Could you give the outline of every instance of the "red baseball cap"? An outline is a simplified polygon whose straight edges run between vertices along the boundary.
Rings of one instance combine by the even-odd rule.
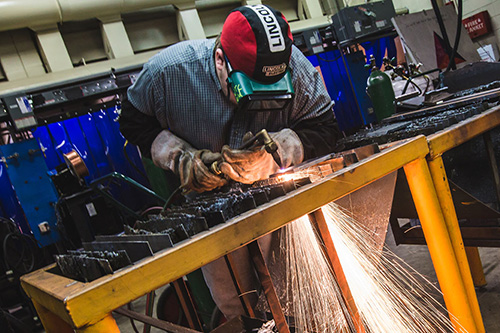
[[[224,23],[220,39],[223,50],[233,69],[241,71],[253,79],[263,83],[274,83],[281,79],[288,68],[293,40],[290,28],[286,19],[282,13],[266,5],[249,5],[236,8],[229,14]]]

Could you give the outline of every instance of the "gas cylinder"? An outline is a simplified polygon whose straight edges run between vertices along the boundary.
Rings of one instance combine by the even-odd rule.
[[[379,121],[392,115],[395,111],[395,95],[390,77],[376,66],[373,54],[370,58],[370,63],[371,73],[367,80],[367,86],[366,91],[372,102],[375,114],[378,121]]]

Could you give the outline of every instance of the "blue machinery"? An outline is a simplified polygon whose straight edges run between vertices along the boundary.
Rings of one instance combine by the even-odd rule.
[[[395,50],[392,46],[394,43],[392,37],[384,37],[371,42],[363,43],[364,52],[360,50],[350,53],[344,54],[338,49],[333,49],[317,54],[310,55],[308,58],[314,66],[318,66],[321,70],[328,92],[335,104],[334,110],[337,121],[341,130],[348,134],[376,122],[376,118],[373,109],[372,103],[365,90],[370,71],[364,67],[366,63],[366,57],[370,58],[370,54],[375,54],[378,60],[381,64],[386,48],[390,58]]]
[[[119,100],[113,100],[103,103],[101,98],[120,91],[129,86],[135,72],[110,79],[98,78],[84,84],[68,85],[39,92],[23,92],[18,95],[2,96],[0,100],[0,122],[4,121],[14,127],[8,129],[14,141],[0,146],[0,216],[13,220],[24,234],[33,234],[40,248],[58,242],[61,238],[57,225],[56,206],[60,196],[52,180],[62,166],[66,166],[65,155],[72,151],[77,151],[90,173],[81,181],[86,185],[107,175],[117,173],[132,178],[142,185],[149,186],[137,149],[129,145],[125,145],[125,140],[119,131],[117,120],[120,108]],[[110,192],[125,208],[137,209],[143,202],[133,193],[134,189],[126,184],[109,188]],[[90,205],[86,207],[91,218],[95,208]],[[16,104],[25,118],[20,118],[16,113]],[[129,83],[119,87],[119,83],[124,81],[124,76]],[[103,80],[114,83],[104,87]],[[97,86],[102,87],[100,92],[92,89]],[[34,122],[39,126],[33,127]]]

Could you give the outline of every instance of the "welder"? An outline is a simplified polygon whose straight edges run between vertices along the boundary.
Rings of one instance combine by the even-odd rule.
[[[123,101],[120,123],[121,132],[132,143],[138,145],[143,156],[150,157],[156,165],[174,174],[184,190],[197,192],[214,191],[232,181],[250,184],[258,180],[266,178],[278,170],[333,151],[340,134],[332,110],[333,105],[319,73],[295,46],[289,25],[282,13],[266,5],[250,5],[237,8],[228,15],[220,34],[216,40],[195,40],[179,42],[158,53],[146,63],[136,81],[128,90],[127,99]],[[216,303],[228,320],[244,312],[224,261],[219,259],[203,267],[202,271]],[[246,249],[242,248],[233,252],[238,272],[243,278],[246,290],[257,290],[258,283],[252,270]],[[281,166],[263,146],[240,149],[245,139],[265,128],[276,145]],[[270,237],[260,239],[265,256],[269,251]],[[218,161],[219,172],[212,172],[209,166]],[[258,300],[255,292],[253,303]]]

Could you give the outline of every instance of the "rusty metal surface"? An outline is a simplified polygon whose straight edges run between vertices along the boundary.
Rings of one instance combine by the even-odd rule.
[[[279,333],[290,333],[290,331],[278,297],[268,268],[266,264],[260,247],[258,242],[254,241],[247,246],[258,275],[260,281],[270,309]]]
[[[378,249],[382,249],[385,241],[393,199],[393,195],[396,182],[396,172],[392,172],[384,177],[336,201],[336,203],[346,209],[351,216],[362,224],[371,233],[373,245]]]

